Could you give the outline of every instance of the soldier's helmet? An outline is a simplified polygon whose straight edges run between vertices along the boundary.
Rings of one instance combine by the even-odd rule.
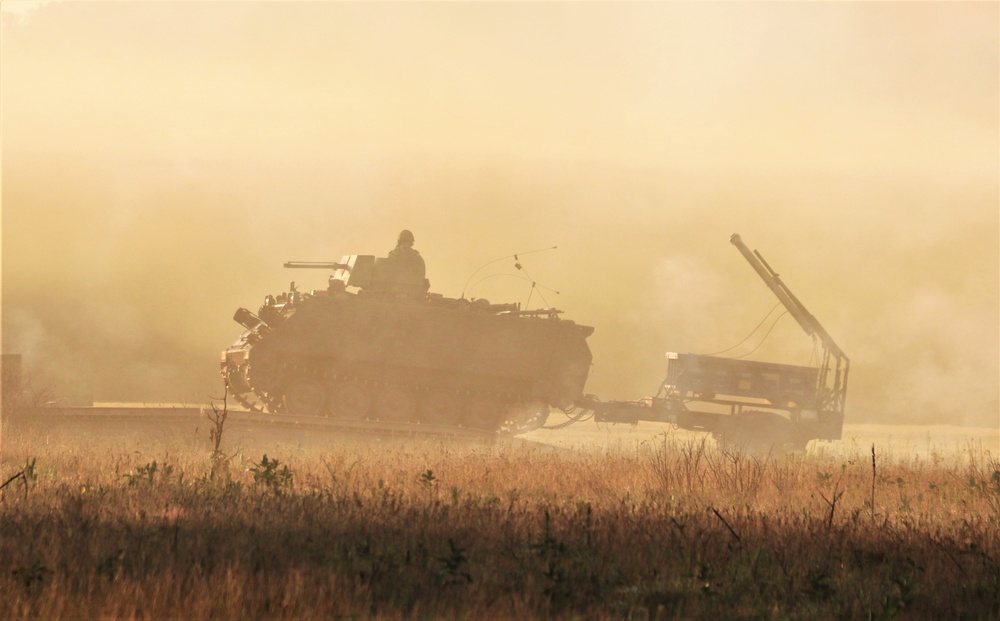
[[[397,243],[407,243],[412,245],[414,242],[414,237],[412,233],[408,230],[402,230],[399,235]]]

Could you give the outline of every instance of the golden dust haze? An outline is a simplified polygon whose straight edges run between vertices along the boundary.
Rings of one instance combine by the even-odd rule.
[[[4,2],[0,48],[2,123],[2,350],[23,353],[26,367],[67,393],[90,393],[98,401],[202,401],[221,392],[217,356],[242,330],[230,317],[239,305],[251,308],[295,279],[304,288],[324,287],[325,273],[282,270],[285,260],[336,260],[346,254],[386,254],[402,227],[414,231],[434,291],[457,298],[475,270],[496,258],[552,246],[556,249],[498,262],[478,273],[466,295],[558,307],[570,318],[597,328],[590,340],[595,360],[587,391],[605,398],[635,399],[655,391],[665,371],[664,351],[712,353],[739,342],[776,302],[727,239],[734,231],[759,250],[853,360],[847,420],[998,425],[1000,194],[1000,6],[995,3],[609,3]],[[786,316],[752,358],[807,365],[815,344]]]

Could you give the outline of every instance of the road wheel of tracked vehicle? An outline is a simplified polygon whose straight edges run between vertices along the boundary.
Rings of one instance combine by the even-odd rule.
[[[462,400],[456,392],[445,390],[439,390],[431,392],[424,397],[419,408],[419,418],[421,423],[444,425],[456,425],[460,423],[462,412]]]
[[[395,385],[389,385],[377,389],[375,401],[375,412],[378,419],[382,421],[399,422],[407,422],[415,420],[417,408],[417,400],[412,390],[403,386]]]
[[[311,379],[299,379],[293,381],[285,391],[283,401],[286,412],[293,415],[304,416],[319,416],[323,414],[326,403],[326,391],[320,383]]]
[[[338,418],[353,419],[365,419],[370,411],[372,401],[370,392],[366,387],[358,383],[344,382],[333,387],[331,408],[334,416]]]
[[[549,406],[541,402],[522,402],[509,407],[507,413],[507,418],[500,431],[514,435],[528,432],[541,427],[546,421],[550,412]]]
[[[497,430],[506,417],[506,405],[499,400],[489,397],[477,397],[470,401],[464,409],[462,420],[466,427],[491,431]]]

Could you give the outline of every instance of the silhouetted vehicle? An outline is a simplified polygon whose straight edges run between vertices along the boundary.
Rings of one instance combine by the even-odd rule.
[[[819,322],[805,307],[758,252],[750,250],[736,233],[729,239],[790,314],[809,336],[816,338],[823,348],[820,366],[801,366],[692,354],[668,353],[667,374],[655,397],[634,401],[603,402],[591,396],[577,402],[576,419],[584,418],[582,412],[593,412],[596,422],[636,423],[642,421],[670,423],[684,429],[709,432],[723,445],[731,444],[755,451],[783,448],[804,449],[811,439],[838,440],[842,435],[850,360]]]
[[[516,433],[537,427],[545,421],[550,407],[569,408],[582,397],[592,358],[586,339],[594,329],[559,317],[561,311],[553,309],[523,310],[516,304],[492,304],[486,300],[454,299],[431,293],[424,277],[388,258],[352,254],[338,263],[286,263],[284,267],[333,269],[327,289],[300,293],[293,282],[289,291],[276,296],[268,295],[256,315],[241,307],[233,318],[247,329],[222,355],[222,372],[231,394],[246,408],[293,415],[388,422],[403,425],[422,424]]]

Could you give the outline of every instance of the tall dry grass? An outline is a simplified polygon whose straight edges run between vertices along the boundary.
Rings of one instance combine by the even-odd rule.
[[[517,446],[391,441],[334,444],[324,450],[235,454],[213,478],[209,442],[149,451],[90,445],[43,453],[34,441],[15,438],[5,447],[3,482],[36,459],[32,469],[3,488],[0,517],[0,618],[629,618],[753,618],[884,619],[998,618],[1000,607],[1000,462],[972,448],[958,460],[872,460],[863,455],[844,460],[818,455],[755,456],[717,450],[711,442],[675,441],[665,435],[661,442],[599,453],[556,452]]]

